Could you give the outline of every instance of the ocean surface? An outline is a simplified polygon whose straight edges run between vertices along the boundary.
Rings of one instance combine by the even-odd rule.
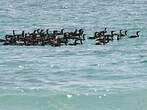
[[[93,36],[95,31],[100,31],[107,27],[109,31],[113,30],[118,31],[121,29],[128,29],[128,35],[134,35],[136,31],[140,30],[140,38],[132,39],[125,38],[119,41],[115,41],[105,45],[100,46],[94,45],[94,41],[86,40],[83,45],[73,46],[52,47],[50,46],[6,46],[0,45],[0,110],[147,110],[147,0],[81,0],[24,0],[0,0],[0,38],[3,38],[5,34],[12,33],[13,28],[20,34],[22,30],[29,31],[39,28],[48,28],[51,30],[65,28],[65,31],[74,31],[75,28],[83,28],[86,34],[86,37]]]

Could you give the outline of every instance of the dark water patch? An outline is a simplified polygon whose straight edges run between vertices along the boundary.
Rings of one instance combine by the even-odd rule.
[[[147,64],[147,60],[144,60],[139,63],[146,64]]]
[[[11,86],[17,83],[14,82],[10,82],[6,81],[8,82],[4,81],[3,82],[3,78],[0,82],[0,87],[7,85],[7,86]]]

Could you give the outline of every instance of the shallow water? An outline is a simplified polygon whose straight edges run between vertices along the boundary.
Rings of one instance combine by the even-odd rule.
[[[83,45],[75,46],[50,47],[50,46],[41,47],[35,46],[26,47],[24,46],[20,47],[14,46],[0,46],[0,110],[76,110],[126,110],[146,110],[147,100],[146,94],[147,88],[147,46],[146,29],[147,2],[144,0],[126,0],[122,1],[118,0],[86,0],[80,1],[76,0],[72,1],[64,0],[56,0],[52,1],[48,0],[27,0],[23,1],[17,0],[0,0],[0,34],[2,37],[7,33],[11,33],[12,29],[18,30],[18,34],[22,30],[29,31],[38,28],[50,28],[51,30],[56,29],[65,28],[66,31],[71,31],[77,28],[84,28],[88,38],[88,36],[93,36],[93,33],[98,30],[103,30],[104,27],[108,27],[109,31],[114,30],[118,31],[121,29],[129,29],[129,35],[134,34],[137,29],[141,31],[140,36],[142,37],[135,39],[123,39],[118,42],[116,41],[104,46],[95,46],[93,41],[86,40]]]

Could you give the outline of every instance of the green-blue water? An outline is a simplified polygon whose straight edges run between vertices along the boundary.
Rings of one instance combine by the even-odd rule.
[[[109,31],[114,30],[118,31],[121,29],[129,29],[129,35],[135,34],[137,30],[141,30],[140,38],[134,39],[123,39],[118,42],[116,41],[104,46],[96,46],[93,41],[86,40],[83,45],[75,46],[64,46],[55,48],[48,46],[42,47],[32,46],[28,47],[22,46],[23,47],[13,46],[4,46],[0,45],[0,110],[146,110],[147,108],[147,29],[147,24],[146,20],[147,14],[147,1],[145,0],[82,0],[83,1],[75,0],[71,1],[67,0],[21,0],[0,0],[0,32],[1,38],[7,33],[11,33],[14,28],[19,34],[22,30],[29,31],[38,28],[50,28],[51,30],[56,29],[65,28],[66,31],[71,31],[77,28],[84,28],[88,38],[88,36],[93,36],[93,33],[98,30],[103,30],[104,27],[108,27]]]

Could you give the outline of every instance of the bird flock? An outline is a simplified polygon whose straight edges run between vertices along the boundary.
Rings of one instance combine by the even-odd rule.
[[[84,29],[76,29],[73,31],[69,32],[65,32],[64,29],[58,30],[49,31],[49,29],[37,29],[32,32],[28,32],[22,31],[22,33],[20,34],[16,34],[15,30],[13,30],[12,34],[8,35],[8,34],[2,39],[1,37],[0,42],[4,45],[11,45],[28,46],[41,46],[50,45],[56,47],[56,46],[71,45],[82,45],[83,43],[86,39],[90,40],[94,40],[95,41],[95,45],[105,45],[109,43],[110,41],[117,40],[121,40],[121,39],[126,37],[129,38],[135,38],[139,37],[139,31],[136,32],[136,35],[128,36],[127,32],[129,31],[125,30],[119,30],[119,32],[115,31],[111,31],[110,34],[107,30],[107,28],[106,27],[103,31],[99,31],[95,32],[93,36],[91,37],[85,38],[86,34],[84,33]]]

